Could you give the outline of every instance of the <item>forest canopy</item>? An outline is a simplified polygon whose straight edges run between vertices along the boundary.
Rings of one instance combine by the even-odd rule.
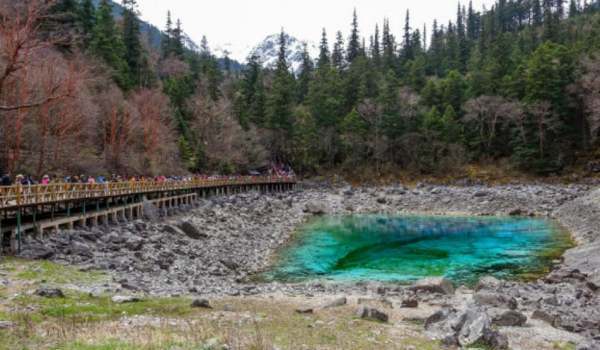
[[[144,174],[195,172],[243,173],[273,162],[289,163],[300,173],[313,173],[326,170],[352,171],[366,167],[380,173],[400,169],[420,174],[446,174],[470,163],[508,162],[515,169],[541,175],[558,173],[600,155],[600,1],[526,0],[499,0],[488,10],[474,9],[471,3],[457,5],[456,18],[448,23],[434,22],[432,28],[413,28],[408,10],[401,33],[393,33],[389,18],[375,28],[361,28],[357,10],[351,20],[351,33],[327,33],[324,29],[318,57],[311,57],[305,48],[299,70],[292,71],[287,58],[286,33],[281,30],[277,66],[265,69],[259,57],[249,57],[241,71],[232,70],[228,60],[213,56],[204,37],[198,50],[187,48],[182,23],[168,14],[159,47],[153,44],[140,29],[139,9],[135,0],[123,0],[116,17],[113,2],[100,0],[97,6],[92,0],[20,1],[0,0],[0,169],[35,174],[77,172],[114,172]]]

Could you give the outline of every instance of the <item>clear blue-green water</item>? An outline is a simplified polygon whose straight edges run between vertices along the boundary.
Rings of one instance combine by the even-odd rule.
[[[458,283],[472,284],[481,277],[490,275],[500,278],[533,278],[548,272],[553,260],[561,256],[564,251],[573,245],[570,236],[551,221],[529,218],[434,217],[430,216],[350,216],[346,217],[324,217],[311,222],[301,228],[293,241],[281,251],[273,268],[264,274],[265,279],[289,282],[297,282],[315,279],[328,279],[346,281],[370,280],[408,282],[430,276],[444,276]]]

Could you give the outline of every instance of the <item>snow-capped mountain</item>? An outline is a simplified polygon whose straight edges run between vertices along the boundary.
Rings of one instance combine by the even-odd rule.
[[[214,48],[213,53],[218,57],[223,57],[227,55],[231,58],[239,61],[245,63],[249,56],[256,55],[265,68],[274,68],[278,59],[279,45],[279,34],[274,34],[268,36],[257,45],[255,46],[238,47],[230,43],[223,44]],[[306,43],[310,57],[314,58],[318,56],[318,48],[314,43],[300,40],[293,36],[286,34],[286,41],[288,54],[287,57],[288,63],[293,71],[297,72],[301,65],[303,48]]]
[[[256,55],[262,63],[264,67],[270,68],[274,68],[277,62],[279,50],[279,34],[274,34],[268,36],[256,46],[250,50],[247,56]],[[287,54],[288,63],[293,71],[297,72],[301,66],[302,58],[302,53],[304,49],[305,44],[312,59],[318,56],[318,47],[313,43],[306,41],[302,41],[293,36],[286,34]]]

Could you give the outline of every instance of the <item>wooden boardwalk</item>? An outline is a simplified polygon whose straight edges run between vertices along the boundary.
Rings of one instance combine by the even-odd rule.
[[[63,183],[43,185],[0,187],[0,210],[7,210],[22,207],[41,205],[89,199],[94,199],[153,193],[169,192],[187,190],[195,191],[201,189],[238,187],[243,186],[272,186],[280,184],[295,184],[297,180],[293,177],[269,177],[234,177],[227,179],[195,179],[187,181],[165,181],[123,182],[100,184],[79,184]]]
[[[124,221],[143,218],[143,203],[149,203],[168,213],[168,209],[183,206],[193,206],[198,198],[210,196],[231,194],[251,191],[270,192],[281,192],[296,188],[297,182],[294,177],[272,177],[238,177],[211,179],[195,179],[184,181],[137,181],[100,184],[71,184],[67,183],[27,186],[19,185],[0,188],[0,254],[20,252],[22,236],[26,234],[42,235],[49,231],[56,231],[60,229],[72,229],[76,226],[94,226],[100,224],[114,224]]]

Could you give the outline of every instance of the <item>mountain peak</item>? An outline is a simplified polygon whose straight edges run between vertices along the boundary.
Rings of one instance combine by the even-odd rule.
[[[248,56],[257,56],[260,62],[267,68],[274,68],[277,62],[279,50],[279,38],[280,34],[275,34],[269,35],[251,50]],[[306,45],[310,56],[314,58],[318,55],[318,48],[315,44],[308,41],[304,41],[286,33],[285,35],[287,47],[287,56],[288,64],[294,72],[298,71],[301,65],[304,46]]]

